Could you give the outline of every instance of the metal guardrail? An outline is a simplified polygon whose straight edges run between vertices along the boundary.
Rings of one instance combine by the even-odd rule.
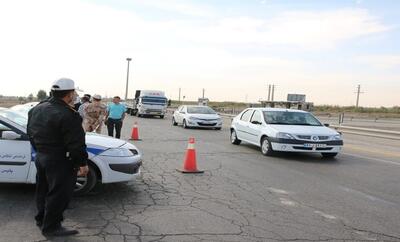
[[[329,126],[341,132],[351,134],[366,136],[380,138],[398,140],[400,140],[400,132],[396,131],[385,130],[379,129],[373,129],[357,127],[350,126],[336,125],[331,125]],[[231,118],[235,117],[236,115],[229,114],[219,113],[221,116]]]
[[[350,126],[334,125],[329,126],[335,129],[344,133],[359,135],[374,137],[378,138],[391,139],[396,140],[400,140],[400,132],[396,131],[385,130],[379,129],[375,129],[363,128]]]
[[[373,129],[357,127],[352,126],[338,125],[330,125],[330,127],[335,129],[341,132],[345,133],[358,135],[365,136],[380,138],[387,139],[400,140],[400,132],[398,131],[394,131],[378,129]],[[228,118],[232,118],[237,116],[237,115],[222,113],[218,113],[220,116]],[[168,111],[172,113],[176,110],[169,107]]]

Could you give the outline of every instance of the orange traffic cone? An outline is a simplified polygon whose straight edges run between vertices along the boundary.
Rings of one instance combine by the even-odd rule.
[[[131,136],[130,140],[140,140],[139,137],[139,133],[138,129],[137,122],[135,122],[133,127],[132,130]]]
[[[177,171],[184,173],[202,173],[205,172],[197,169],[196,154],[195,147],[194,149],[195,140],[194,138],[190,138],[184,162],[183,169],[177,169]]]

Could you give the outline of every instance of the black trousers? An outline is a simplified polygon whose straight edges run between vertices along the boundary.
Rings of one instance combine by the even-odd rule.
[[[71,161],[66,158],[65,155],[59,154],[61,155],[38,153],[36,157],[36,162],[35,162],[37,170],[36,181],[36,203],[38,212],[35,218],[37,222],[42,224],[42,232],[48,232],[54,230],[61,226],[61,223],[63,219],[63,212],[67,207],[73,195],[74,186],[76,181],[76,172]]]
[[[119,139],[121,135],[122,121],[122,119],[116,119],[108,118],[107,123],[108,135],[112,137],[113,137],[114,129],[115,127],[116,134],[116,138],[118,138]]]

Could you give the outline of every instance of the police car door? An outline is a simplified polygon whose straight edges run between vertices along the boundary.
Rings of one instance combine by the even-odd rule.
[[[4,182],[19,183],[26,182],[29,170],[31,163],[31,146],[26,134],[22,131],[14,126],[11,122],[7,122],[7,119],[1,118],[0,121],[0,182]]]

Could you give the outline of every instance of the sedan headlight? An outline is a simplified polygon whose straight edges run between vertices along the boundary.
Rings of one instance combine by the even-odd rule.
[[[280,132],[279,133],[278,132],[276,136],[277,138],[286,139],[294,139],[296,138],[292,135],[288,133]]]
[[[101,153],[100,156],[118,157],[128,157],[133,156],[138,154],[138,151],[133,149],[134,150],[130,150],[125,148],[111,148]]]
[[[333,138],[332,136],[333,140],[342,140],[342,138],[341,134],[336,134],[338,135],[334,135]]]

